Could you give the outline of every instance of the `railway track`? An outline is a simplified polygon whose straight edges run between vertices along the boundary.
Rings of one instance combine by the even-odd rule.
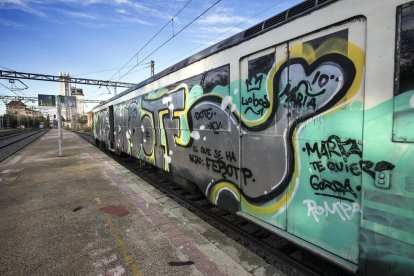
[[[175,183],[167,173],[132,157],[121,157],[116,155],[109,151],[104,151],[115,160],[165,194],[220,230],[264,259],[270,264],[273,265],[288,275],[351,275],[350,273],[315,254],[304,249],[284,239],[241,217],[218,208],[213,205],[200,193],[189,192]],[[81,137],[94,144],[92,136],[86,133],[78,133]]]
[[[47,130],[34,130],[36,131],[13,132],[0,134],[0,162],[12,155],[33,142],[47,132]]]

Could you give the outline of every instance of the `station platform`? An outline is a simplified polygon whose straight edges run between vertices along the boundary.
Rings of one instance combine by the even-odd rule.
[[[239,275],[283,275],[283,273],[167,197],[74,133],[63,131],[63,156],[58,158],[57,130],[51,130],[29,146],[0,163],[0,275]]]

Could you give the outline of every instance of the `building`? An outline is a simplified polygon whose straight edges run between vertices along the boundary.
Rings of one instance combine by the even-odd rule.
[[[83,89],[74,87],[71,86],[69,80],[69,74],[61,74],[61,77],[65,79],[65,81],[61,82],[61,86],[60,93],[61,96],[71,96],[75,97],[76,106],[62,106],[61,111],[61,115],[63,118],[63,125],[70,128],[76,127],[77,121],[80,116],[84,115],[84,98]]]
[[[27,108],[27,105],[25,104],[20,100],[13,100],[6,104],[6,113],[9,115],[21,116],[30,117],[39,117],[43,115],[41,112],[37,111],[32,108]]]

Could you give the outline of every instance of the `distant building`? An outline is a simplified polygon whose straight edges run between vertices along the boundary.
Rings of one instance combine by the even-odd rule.
[[[28,106],[21,101],[19,100],[13,100],[6,104],[6,113],[9,115],[23,116],[30,117],[39,117],[43,115],[42,112],[37,111],[26,107]]]
[[[61,114],[64,120],[64,125],[68,127],[75,127],[77,123],[78,118],[84,114],[84,98],[83,89],[70,86],[69,80],[69,74],[61,74],[61,77],[66,78],[65,82],[61,82],[61,86],[60,93],[63,96],[76,96],[76,107],[63,107],[61,110]]]
[[[84,114],[84,98],[83,89],[74,87],[71,87],[71,96],[75,96],[77,101],[77,109],[76,107],[77,114],[82,115]]]
[[[91,111],[87,113],[87,127],[92,127],[93,123],[93,112]]]

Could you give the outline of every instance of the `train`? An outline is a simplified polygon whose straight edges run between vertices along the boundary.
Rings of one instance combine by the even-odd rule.
[[[363,275],[410,275],[414,270],[414,0],[307,0],[201,51],[185,59],[93,108],[93,134],[96,144],[118,153],[127,154],[170,173],[191,181],[214,205],[235,213],[329,260],[351,272]]]

